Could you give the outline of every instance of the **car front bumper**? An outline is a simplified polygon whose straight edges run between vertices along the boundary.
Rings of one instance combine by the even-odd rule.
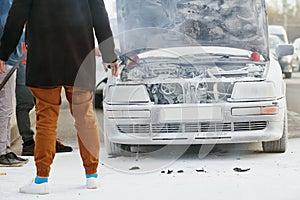
[[[246,102],[207,104],[189,104],[157,105],[148,104],[132,105],[109,105],[104,102],[104,132],[105,136],[110,142],[122,144],[141,145],[159,145],[172,144],[176,145],[199,144],[234,143],[244,143],[268,141],[272,141],[280,139],[283,133],[285,110],[286,108],[284,99],[272,101]],[[270,114],[262,114],[258,112],[263,108],[275,108],[277,109],[276,113]]]

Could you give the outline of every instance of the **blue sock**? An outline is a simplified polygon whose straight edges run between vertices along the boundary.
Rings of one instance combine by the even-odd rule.
[[[37,184],[47,183],[48,182],[48,178],[43,178],[36,176],[35,181],[36,185]]]
[[[97,173],[95,174],[86,174],[86,178],[98,178],[98,174]]]

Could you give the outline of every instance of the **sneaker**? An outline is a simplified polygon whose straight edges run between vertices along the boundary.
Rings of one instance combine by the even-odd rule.
[[[86,185],[87,189],[97,189],[99,185],[98,184],[98,178],[90,177],[91,178],[86,178]]]
[[[31,194],[38,194],[40,195],[49,194],[50,190],[49,188],[49,184],[48,182],[44,183],[38,184],[35,183],[34,180],[32,182],[20,188],[19,191],[20,193]]]
[[[27,145],[23,144],[23,147],[21,155],[24,156],[33,156],[34,154],[34,150],[35,144],[34,143],[30,145]]]
[[[15,153],[11,152],[7,154],[6,154],[8,158],[13,159],[17,159],[15,160],[21,161],[27,163],[28,161],[28,159],[26,159],[19,157],[15,154]]]
[[[12,157],[11,154],[4,154],[6,155],[1,155],[0,158],[0,167],[19,167],[27,163],[28,161],[29,160],[25,160],[23,161]]]
[[[56,151],[57,153],[64,152],[71,152],[73,150],[72,147],[63,145],[64,144],[60,141],[62,140],[57,139],[56,142]]]
[[[65,146],[58,138],[56,141],[56,151],[57,153],[66,152],[71,152],[73,150],[72,147],[69,146]],[[35,145],[34,143],[30,145],[27,145],[23,144],[23,147],[21,155],[24,156],[34,156],[34,149]]]

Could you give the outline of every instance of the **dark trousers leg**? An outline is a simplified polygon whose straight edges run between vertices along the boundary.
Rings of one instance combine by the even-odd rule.
[[[16,113],[18,129],[24,143],[33,140],[34,132],[30,129],[31,125],[30,121],[29,112],[33,109],[35,102],[34,103],[34,98],[30,90],[25,84],[26,69],[26,65],[22,64],[21,64],[17,70],[16,77]]]
[[[27,86],[23,85],[16,85],[16,113],[18,129],[24,143],[28,141],[33,140],[34,133],[31,129],[31,125],[29,112],[33,109],[34,105],[34,98],[30,90]]]

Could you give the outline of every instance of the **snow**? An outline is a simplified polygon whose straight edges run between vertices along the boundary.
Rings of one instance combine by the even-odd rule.
[[[0,168],[0,172],[7,173],[0,176],[0,200],[6,200],[23,199],[21,200],[44,199],[56,200],[61,199],[94,199],[111,200],[120,199],[124,200],[128,199],[132,200],[139,199],[147,200],[162,199],[182,200],[186,198],[207,199],[236,199],[251,200],[256,199],[288,200],[299,199],[300,193],[300,185],[299,181],[300,175],[300,139],[290,139],[289,150],[283,154],[270,154],[258,152],[259,146],[255,144],[247,145],[222,145],[216,146],[211,153],[200,160],[198,153],[198,147],[192,147],[182,155],[173,152],[186,150],[175,147],[168,152],[153,154],[140,154],[137,158],[135,154],[130,157],[117,157],[107,156],[104,149],[101,149],[101,164],[99,165],[100,187],[96,190],[85,189],[84,172],[77,147],[72,153],[57,154],[53,164],[50,179],[51,193],[43,196],[18,193],[18,188],[31,181],[35,174],[34,158],[30,157],[30,162],[22,167]],[[246,169],[251,168],[246,172],[237,172],[232,169],[236,167]],[[167,174],[167,170],[173,170],[172,174]],[[134,167],[140,169],[129,170]],[[204,168],[203,172],[196,172]],[[183,169],[183,173],[177,172]]]

